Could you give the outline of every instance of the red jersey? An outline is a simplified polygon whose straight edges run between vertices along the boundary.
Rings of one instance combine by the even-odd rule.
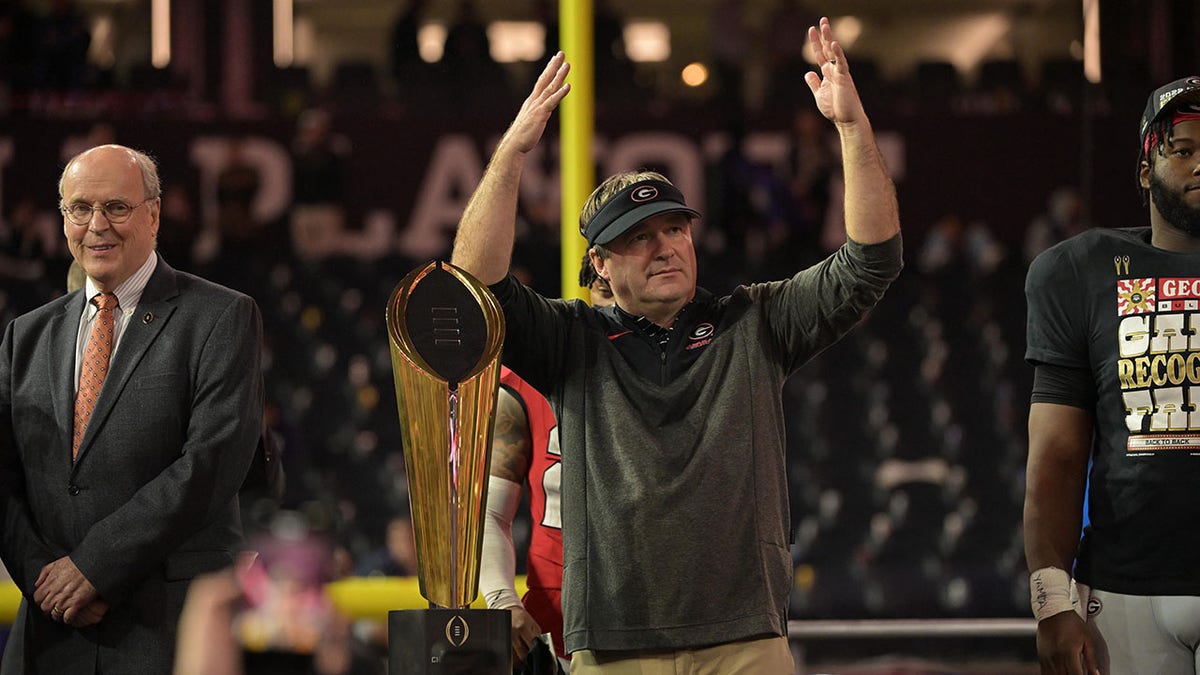
[[[561,473],[562,469],[556,419],[549,404],[543,396],[506,367],[501,368],[501,384],[520,400],[526,412],[532,444],[531,458],[527,480],[529,485],[532,529],[527,560],[527,592],[522,600],[526,608],[544,631],[552,632],[557,656],[565,656],[562,630],[561,587],[563,568],[560,497]]]

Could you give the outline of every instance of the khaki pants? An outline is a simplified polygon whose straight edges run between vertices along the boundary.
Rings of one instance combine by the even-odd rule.
[[[576,675],[792,675],[794,664],[786,636],[734,642],[705,648],[663,652],[623,651],[599,651],[583,650],[572,654],[570,674]]]

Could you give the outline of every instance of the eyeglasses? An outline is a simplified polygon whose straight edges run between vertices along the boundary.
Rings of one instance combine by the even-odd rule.
[[[88,225],[92,220],[94,211],[102,211],[107,221],[111,224],[119,224],[128,220],[132,215],[134,210],[155,198],[149,197],[136,204],[130,204],[122,200],[111,200],[100,205],[96,206],[82,202],[77,202],[62,206],[60,209],[67,219],[75,225]]]

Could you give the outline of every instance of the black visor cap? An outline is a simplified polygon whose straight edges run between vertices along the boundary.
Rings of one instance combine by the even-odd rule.
[[[681,192],[671,184],[656,180],[643,180],[628,186],[609,199],[580,232],[587,240],[589,247],[607,244],[646,219],[659,214],[671,212],[685,212],[691,217],[700,217],[700,213],[687,206]]]

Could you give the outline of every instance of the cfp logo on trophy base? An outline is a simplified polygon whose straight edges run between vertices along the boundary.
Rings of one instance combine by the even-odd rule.
[[[453,647],[460,648],[464,646],[470,635],[470,628],[468,623],[463,615],[455,614],[446,624],[444,630],[444,634],[448,644]],[[430,663],[435,664],[442,662],[445,656],[444,654],[435,653],[430,656]]]
[[[463,646],[467,640],[470,634],[470,628],[465,618],[460,615],[456,615],[448,621],[445,628],[445,635],[447,640],[452,646],[459,647]]]

